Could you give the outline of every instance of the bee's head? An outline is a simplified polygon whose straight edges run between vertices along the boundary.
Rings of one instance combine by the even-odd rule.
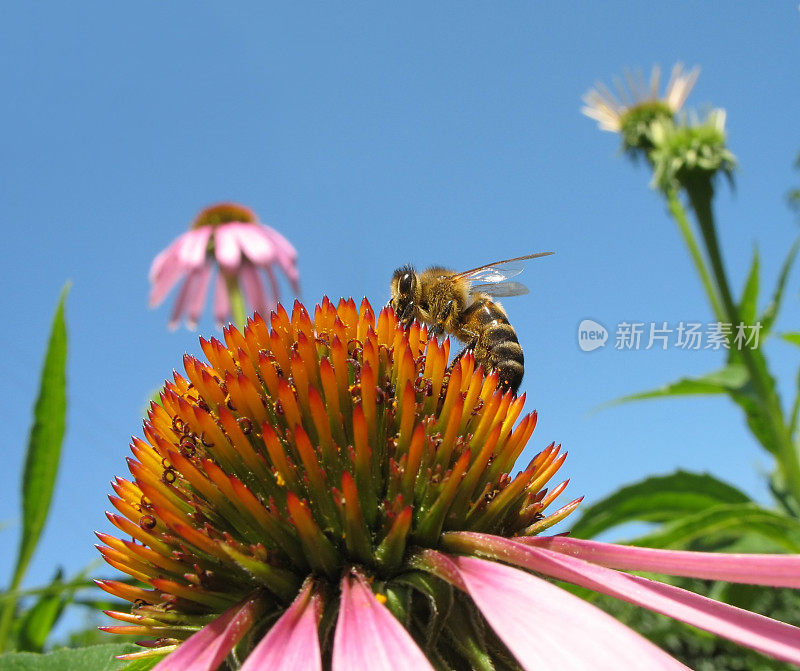
[[[399,268],[394,272],[390,285],[390,305],[401,319],[407,319],[411,317],[411,314],[405,314],[413,304],[418,301],[420,289],[417,275],[414,269],[411,265],[406,265]]]

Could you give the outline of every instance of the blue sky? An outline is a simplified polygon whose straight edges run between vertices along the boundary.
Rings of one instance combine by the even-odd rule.
[[[726,107],[731,146],[740,161],[735,192],[721,187],[718,202],[720,236],[735,287],[741,286],[754,244],[761,250],[766,296],[798,226],[783,197],[800,179],[791,166],[800,147],[798,65],[799,14],[796,3],[670,3],[357,3],[220,3],[169,1],[8,4],[2,9],[2,157],[0,177],[4,215],[0,304],[7,326],[0,331],[4,468],[0,474],[0,520],[6,521],[0,576],[9,575],[19,520],[19,476],[45,339],[58,292],[68,278],[74,283],[68,306],[70,342],[68,431],[53,511],[28,582],[47,581],[58,564],[73,572],[95,558],[93,531],[110,529],[103,515],[111,477],[124,473],[130,435],[139,433],[146,399],[188,352],[198,352],[197,335],[216,332],[207,318],[196,332],[166,332],[169,307],[147,310],[147,271],[151,258],[183,230],[201,207],[222,200],[242,201],[290,238],[299,251],[304,300],[313,305],[324,294],[385,302],[392,270],[403,263],[450,265],[458,270],[534,251],[555,251],[557,255],[533,262],[522,277],[533,292],[505,303],[525,351],[527,405],[541,416],[526,457],[557,440],[571,453],[563,470],[573,479],[567,493],[595,500],[626,482],[679,468],[712,472],[766,502],[760,474],[770,465],[726,399],[669,400],[591,412],[606,400],[721,366],[722,354],[706,351],[580,351],[575,335],[579,321],[591,317],[613,330],[620,321],[710,321],[710,314],[674,225],[648,184],[649,174],[618,155],[618,140],[579,114],[581,95],[597,80],[608,81],[625,68],[684,63],[703,67],[689,105]],[[776,340],[767,348],[787,404],[797,375],[798,351]],[[799,277],[792,276],[779,329],[797,330]]]

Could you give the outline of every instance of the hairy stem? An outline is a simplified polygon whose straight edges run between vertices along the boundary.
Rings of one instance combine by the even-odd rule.
[[[700,249],[684,208],[679,199],[678,191],[671,187],[665,194],[669,211],[675,220],[687,246],[712,308],[714,314],[718,321],[723,321],[725,313],[720,302],[718,291],[711,278],[704,258]]]
[[[795,500],[800,502],[800,463],[785,422],[779,400],[769,379],[769,374],[763,361],[759,362],[754,351],[747,347],[742,347],[740,353],[767,421],[767,426],[774,446],[776,455],[790,490]],[[713,189],[710,175],[702,175],[684,182],[691,206],[695,213],[727,317],[727,321],[734,325],[741,323],[738,308],[733,298],[725,271],[717,237],[712,207]]]

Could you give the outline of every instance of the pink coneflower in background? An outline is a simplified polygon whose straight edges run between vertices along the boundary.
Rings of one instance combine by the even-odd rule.
[[[98,534],[104,559],[142,584],[110,580],[98,581],[103,589],[132,603],[131,612],[106,611],[122,623],[104,630],[143,637],[148,650],[125,656],[130,659],[165,655],[156,671],[211,671],[223,665],[245,671],[430,671],[437,669],[600,671],[686,669],[681,663],[604,612],[544,578],[572,583],[670,616],[783,660],[800,664],[800,629],[627,571],[640,571],[784,587],[800,587],[800,556],[707,554],[620,546],[540,534],[568,516],[580,498],[549,512],[568,482],[546,488],[565,460],[558,445],[547,446],[520,471],[514,466],[536,426],[536,413],[521,415],[525,399],[499,387],[497,371],[486,375],[469,352],[449,364],[449,341],[430,340],[419,322],[405,328],[387,307],[377,317],[367,301],[341,300],[337,307],[326,298],[311,314],[297,302],[291,316],[280,306],[267,323],[257,314],[242,331],[227,326],[223,341],[200,339],[207,362],[185,355],[186,378],[175,373],[144,421],[144,440],[133,439],[132,479],[115,478],[111,501],[118,512],[107,516],[124,537]]]
[[[266,314],[276,306],[279,297],[275,266],[280,267],[286,275],[295,293],[299,293],[299,276],[296,264],[297,254],[292,245],[277,231],[260,223],[255,213],[247,207],[233,203],[221,203],[206,208],[197,216],[190,229],[157,255],[151,266],[149,277],[152,284],[149,306],[154,307],[160,304],[178,281],[185,277],[174,306],[169,325],[174,330],[184,316],[190,329],[195,327],[203,311],[214,267],[218,267],[214,293],[214,315],[217,322],[222,325],[232,318],[241,326],[244,322],[243,296],[252,310]],[[265,285],[260,270],[265,272],[270,288]]]

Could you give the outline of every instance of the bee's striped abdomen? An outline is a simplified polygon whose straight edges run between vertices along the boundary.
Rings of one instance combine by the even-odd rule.
[[[508,321],[505,313],[500,306],[487,299],[475,301],[464,313],[465,330],[477,333],[477,341],[474,346],[476,361],[489,370],[493,369],[498,371],[500,385],[516,393],[524,375],[524,356],[515,331]]]

